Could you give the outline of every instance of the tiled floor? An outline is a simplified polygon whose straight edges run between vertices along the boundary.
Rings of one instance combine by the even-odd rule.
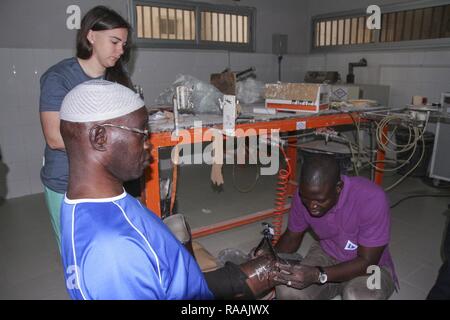
[[[64,284],[63,272],[46,209],[43,194],[29,196],[10,200],[0,206],[0,251],[2,255],[0,259],[0,299],[68,299]],[[392,232],[391,250],[400,280],[401,290],[390,299],[424,299],[434,282],[441,264],[440,249],[443,232],[447,219],[449,198],[415,198],[403,202],[392,210]],[[180,173],[178,206],[180,212],[186,215],[193,229],[197,227],[242,215],[266,209],[273,205],[274,197],[275,177],[261,177],[253,191],[248,193],[238,193],[232,185],[231,165],[225,169],[225,189],[220,193],[214,192],[209,183],[209,168],[200,166],[181,167]],[[261,224],[260,222],[197,239],[215,256],[224,248],[236,248],[247,251],[256,245],[261,238]],[[389,195],[392,203],[410,194],[429,193],[450,193],[450,189],[440,190],[427,186],[419,178],[409,178]],[[300,254],[305,254],[312,240],[308,235],[299,250]],[[385,179],[386,186],[397,177],[393,176]],[[250,181],[253,172],[248,172]]]

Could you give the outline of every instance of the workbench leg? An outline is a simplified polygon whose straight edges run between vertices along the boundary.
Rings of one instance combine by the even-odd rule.
[[[149,167],[145,171],[145,201],[146,207],[154,213],[159,217],[161,217],[160,199],[160,195],[159,158],[159,148],[152,148],[151,154],[152,160]]]
[[[384,164],[385,156],[385,152],[379,147],[378,146],[376,158],[376,162],[375,163],[378,168],[383,169],[384,169],[385,165]],[[376,169],[375,168],[375,172],[374,181],[375,183],[381,186],[384,172],[380,170]],[[383,135],[381,138],[381,144],[385,145],[387,141],[386,137],[388,133],[388,126],[384,126],[382,130],[383,130]]]
[[[289,139],[288,137],[287,157],[288,157],[291,168],[291,174],[289,180],[288,191],[288,195],[293,195],[296,191],[298,186],[297,181],[297,137],[290,137]]]

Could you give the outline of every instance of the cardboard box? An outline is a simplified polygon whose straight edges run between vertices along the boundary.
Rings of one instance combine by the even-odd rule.
[[[330,90],[329,85],[325,84],[295,83],[281,83],[277,84],[266,84],[265,93],[265,102],[266,108],[291,111],[316,113],[322,110],[328,109],[329,105]]]
[[[197,262],[199,265],[202,272],[207,272],[215,270],[219,268],[220,267],[220,263],[216,257],[215,257],[204,248],[199,242],[193,241],[192,242],[193,251]]]
[[[229,95],[236,95],[236,74],[233,72],[229,71],[225,71],[221,73],[211,74],[210,77],[210,83],[218,89],[221,93]]]
[[[360,89],[358,86],[350,85],[341,85],[335,84],[337,85],[331,85],[330,88],[330,100],[333,101],[339,101],[337,102],[352,100],[360,99]]]

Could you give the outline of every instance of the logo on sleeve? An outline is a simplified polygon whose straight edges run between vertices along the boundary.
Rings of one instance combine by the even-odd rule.
[[[359,246],[353,243],[349,240],[348,240],[346,245],[344,249],[347,250],[352,251],[357,249],[358,247]]]

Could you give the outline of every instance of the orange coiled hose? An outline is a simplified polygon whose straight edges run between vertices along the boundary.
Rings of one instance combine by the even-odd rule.
[[[171,159],[175,162],[173,163],[172,182],[172,188],[170,205],[169,210],[169,216],[175,213],[173,211],[174,207],[176,198],[177,189],[178,171],[179,155],[179,151],[178,144],[174,147],[175,149],[175,159]]]
[[[283,215],[286,211],[285,207],[288,190],[289,179],[291,174],[291,166],[284,150],[280,145],[279,147],[284,157],[286,164],[286,169],[280,169],[278,173],[278,180],[276,190],[276,194],[274,215],[272,222],[274,229],[274,236],[272,240],[272,244],[275,245],[282,233],[283,221]]]

